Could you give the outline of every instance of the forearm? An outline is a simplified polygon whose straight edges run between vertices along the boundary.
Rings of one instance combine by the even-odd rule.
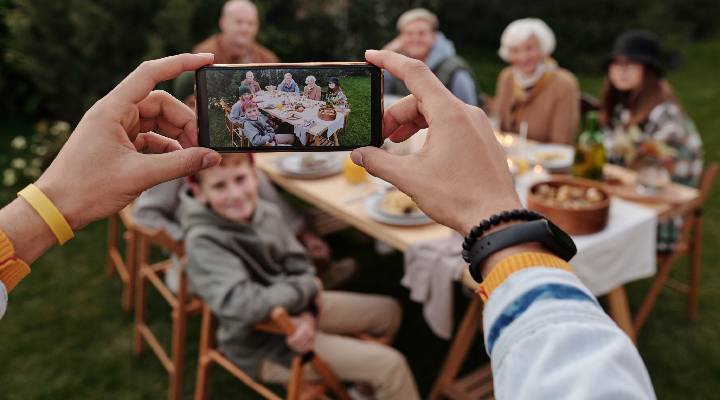
[[[630,340],[603,311],[593,296],[573,273],[539,266],[514,273],[492,293],[484,309],[484,323],[485,342],[492,361],[496,395],[500,398],[554,398],[558,399],[587,398],[654,398],[652,384],[638,352]]]
[[[38,258],[57,242],[57,240],[48,226],[31,206],[23,198],[16,198],[11,203],[0,209],[0,228],[7,236],[12,243],[15,250],[15,255],[20,259],[30,264]]]

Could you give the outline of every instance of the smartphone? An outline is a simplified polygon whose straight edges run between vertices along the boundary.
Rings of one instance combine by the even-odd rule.
[[[343,62],[337,63],[212,65],[196,70],[196,94],[198,117],[199,145],[223,152],[325,151],[349,150],[365,146],[378,146],[382,145],[383,75],[379,67],[363,62]]]

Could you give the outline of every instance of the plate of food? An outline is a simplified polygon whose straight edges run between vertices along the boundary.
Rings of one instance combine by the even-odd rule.
[[[598,184],[594,182],[576,178],[557,178],[552,180],[538,183],[530,187],[528,195],[528,208],[535,211],[540,212],[569,234],[589,234],[599,232],[607,226],[610,202],[610,195]]]
[[[540,165],[547,169],[554,170],[566,169],[571,167],[574,161],[574,148],[571,146],[555,144],[538,144],[533,146],[528,155],[529,161],[533,164]]]
[[[429,224],[434,221],[422,212],[410,197],[396,189],[392,189],[373,194],[365,200],[365,207],[369,217],[374,220],[391,225],[406,226],[417,226]]]
[[[298,178],[313,179],[321,178],[334,175],[340,173],[343,167],[342,157],[336,154],[328,153],[297,153],[281,157],[277,161],[277,166],[281,173],[287,176]]]

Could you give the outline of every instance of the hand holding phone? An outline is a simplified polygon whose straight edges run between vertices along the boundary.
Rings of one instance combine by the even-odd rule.
[[[286,151],[328,151],[349,150],[366,146],[380,146],[382,142],[382,71],[370,63],[345,63],[213,65],[199,69],[196,73],[196,90],[198,113],[199,145],[220,151],[229,152]]]

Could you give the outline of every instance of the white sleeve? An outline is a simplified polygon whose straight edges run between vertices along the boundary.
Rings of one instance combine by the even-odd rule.
[[[3,316],[6,310],[6,309],[8,298],[7,292],[5,287],[3,283],[1,281],[0,284],[0,318],[1,320]]]
[[[525,269],[512,275],[493,292],[484,309],[483,322],[486,348],[491,358],[496,399],[654,399],[655,395],[649,375],[634,344],[603,311],[595,298],[575,275],[562,270],[538,267]]]

